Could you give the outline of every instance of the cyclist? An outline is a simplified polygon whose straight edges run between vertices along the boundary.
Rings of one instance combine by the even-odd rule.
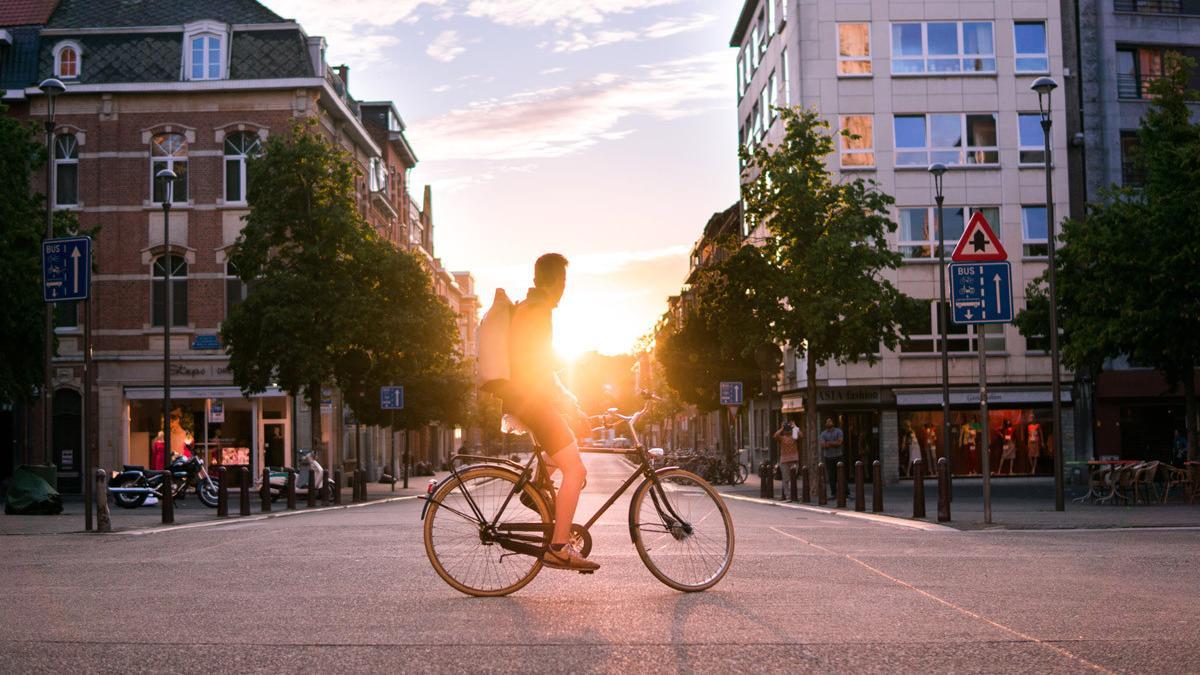
[[[506,409],[529,431],[562,474],[562,481],[555,498],[555,523],[550,546],[542,558],[545,567],[590,572],[599,568],[598,564],[582,557],[567,543],[573,518],[586,475],[575,436],[567,420],[586,425],[587,417],[579,408],[575,397],[559,381],[555,372],[555,359],[552,346],[552,313],[565,291],[567,259],[558,253],[547,253],[536,260],[534,272],[534,287],[529,290],[525,300],[515,306],[509,331],[510,377],[502,396]]]

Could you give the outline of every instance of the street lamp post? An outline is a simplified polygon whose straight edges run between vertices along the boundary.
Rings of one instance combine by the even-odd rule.
[[[1058,336],[1056,281],[1056,230],[1052,183],[1051,133],[1052,121],[1052,92],[1058,85],[1051,77],[1039,77],[1031,84],[1031,89],[1037,93],[1044,139],[1048,267],[1049,325],[1050,336],[1053,431],[1053,445],[1055,500],[1055,511],[1064,511],[1063,461],[1061,411],[1060,359]]]
[[[928,169],[934,180],[936,211],[936,224],[939,267],[939,305],[938,309],[942,379],[941,383],[942,393],[942,438],[943,446],[946,450],[945,456],[949,465],[952,461],[950,453],[950,409],[948,347],[948,322],[946,296],[946,271],[945,248],[943,179],[948,167],[941,163],[934,163]]]
[[[45,239],[53,239],[53,211],[55,198],[54,141],[55,121],[54,123],[56,97],[65,91],[65,86],[59,79],[49,78],[39,83],[39,88],[47,99],[47,116],[44,126],[47,150],[46,211]],[[47,465],[53,463],[52,414],[53,399],[51,370],[52,366],[54,334],[54,303],[46,303],[44,319],[44,372],[42,392],[43,438],[44,460]]]
[[[171,440],[171,398],[170,345],[171,325],[173,318],[173,290],[171,280],[172,269],[169,242],[169,217],[173,195],[173,186],[178,176],[169,168],[158,171],[155,177],[162,182],[163,236],[164,253],[162,259],[164,272],[163,351],[163,392],[162,409],[164,442],[163,459],[165,472],[170,470]],[[165,491],[162,497],[162,523],[168,524],[173,522],[173,496]]]

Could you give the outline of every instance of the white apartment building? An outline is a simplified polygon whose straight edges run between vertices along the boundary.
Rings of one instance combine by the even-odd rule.
[[[1015,307],[1024,308],[1026,284],[1046,269],[1046,221],[1043,140],[1037,95],[1029,89],[1034,78],[1047,75],[1071,85],[1076,74],[1064,69],[1059,2],[951,0],[746,0],[730,44],[739,50],[736,78],[741,143],[770,143],[782,138],[783,130],[773,106],[814,106],[835,130],[850,129],[859,140],[839,139],[839,151],[830,158],[830,169],[847,178],[868,177],[897,200],[893,217],[899,226],[890,243],[905,256],[904,266],[888,276],[906,294],[927,302],[929,315],[896,351],[882,349],[879,364],[824,365],[818,370],[820,415],[834,417],[847,436],[846,462],[881,460],[888,480],[907,475],[909,452],[899,446],[911,426],[927,461],[949,454],[956,475],[978,474],[980,436],[977,335],[966,326],[949,325],[952,418],[950,439],[941,439],[940,344],[937,305],[939,275],[931,162],[951,167],[944,180],[947,259],[971,214],[980,210],[998,233],[1012,261]],[[1020,475],[1052,473],[1052,421],[1048,342],[1024,339],[1013,325],[1002,325],[986,333],[991,411],[987,422],[993,470],[1007,450],[1016,457],[1010,470]],[[1055,208],[1061,220],[1069,204],[1063,86],[1053,93],[1053,146]],[[806,384],[803,354],[789,350],[780,384],[783,414],[801,411]],[[1068,461],[1075,455],[1071,375],[1063,374],[1063,447]],[[767,447],[765,409],[759,404],[752,418],[753,446]]]

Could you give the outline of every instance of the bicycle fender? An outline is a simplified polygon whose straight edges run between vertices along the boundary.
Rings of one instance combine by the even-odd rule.
[[[420,496],[417,498],[424,502],[419,520],[424,521],[430,504],[432,500],[432,495],[440,491],[443,486],[448,482],[456,478],[455,474],[451,473],[435,484],[433,489],[429,494]],[[491,464],[494,466],[511,472],[511,469],[501,464]],[[459,471],[462,473],[472,468],[468,467]],[[480,466],[484,464],[483,462],[471,466]]]
[[[629,532],[631,539],[631,543],[636,541],[636,535],[634,525],[635,521],[634,504],[634,500],[631,499],[629,510]],[[681,470],[681,467],[677,465],[671,465],[654,470],[655,475],[659,475],[667,471],[676,470]],[[632,494],[635,494],[642,489],[649,480],[648,478],[644,478],[637,486]]]

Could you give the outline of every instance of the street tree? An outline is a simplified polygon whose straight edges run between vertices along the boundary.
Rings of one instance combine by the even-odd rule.
[[[815,110],[797,108],[780,109],[786,134],[779,143],[742,148],[744,213],[750,227],[763,234],[759,254],[770,273],[757,276],[747,291],[763,294],[755,305],[762,308],[768,332],[777,341],[803,348],[806,356],[807,394],[807,461],[812,466],[817,460],[816,440],[818,425],[816,373],[819,363],[877,362],[881,347],[894,350],[919,310],[919,304],[898,290],[884,275],[901,264],[901,255],[889,248],[886,237],[897,229],[888,212],[895,199],[881,191],[874,181],[859,177],[835,179],[826,165],[835,149],[835,137]]]
[[[1171,386],[1183,386],[1190,460],[1197,461],[1198,406],[1195,379],[1200,362],[1200,277],[1197,273],[1200,247],[1200,125],[1191,119],[1189,105],[1200,100],[1200,94],[1187,86],[1196,61],[1169,51],[1164,62],[1164,75],[1149,85],[1151,104],[1138,129],[1138,148],[1134,160],[1140,184],[1107,189],[1080,220],[1065,220],[1056,257],[1056,281],[1062,361],[1068,368],[1080,373],[1097,374],[1107,360],[1124,355],[1131,362],[1160,369]],[[1047,272],[1028,284],[1027,308],[1017,316],[1018,327],[1025,336],[1048,335]]]

